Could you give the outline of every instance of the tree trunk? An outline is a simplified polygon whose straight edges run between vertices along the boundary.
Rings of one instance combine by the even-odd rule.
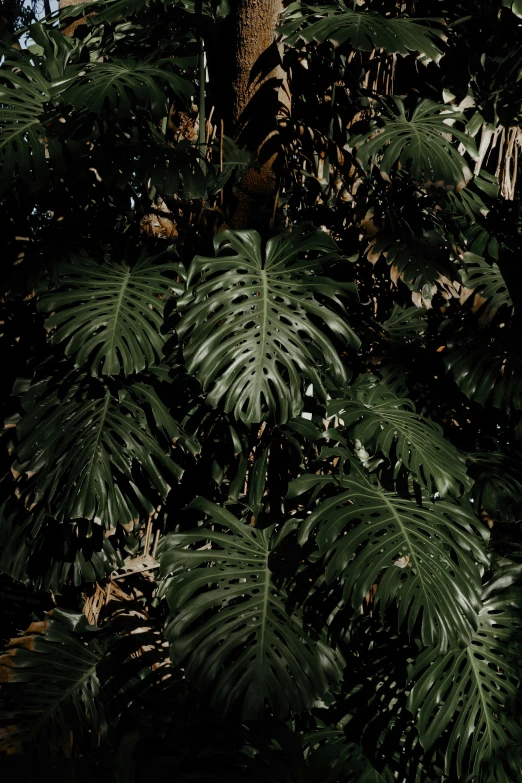
[[[232,117],[235,127],[235,138],[240,146],[257,152],[259,168],[249,170],[242,179],[238,191],[238,200],[231,222],[234,228],[250,228],[255,217],[263,222],[273,209],[278,187],[276,164],[280,147],[280,139],[277,127],[278,116],[284,113],[288,114],[290,105],[286,77],[282,66],[281,51],[276,42],[276,30],[283,7],[283,0],[238,0],[235,13],[235,61],[234,65]]]
[[[63,34],[67,35],[72,37],[79,26],[86,23],[86,17],[82,17],[75,20],[68,26],[63,30]],[[59,0],[59,6],[60,10],[72,5],[79,5],[86,1],[84,0]]]

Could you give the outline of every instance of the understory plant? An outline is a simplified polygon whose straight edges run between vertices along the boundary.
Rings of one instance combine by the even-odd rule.
[[[135,783],[166,780],[292,783],[515,783],[522,781],[520,701],[522,538],[521,194],[517,171],[522,143],[522,5],[519,0],[367,0],[314,3],[256,0],[93,0],[37,10],[18,6],[0,24],[0,190],[3,255],[1,286],[4,427],[0,489],[0,586],[3,597],[0,739],[3,768],[20,779]]]

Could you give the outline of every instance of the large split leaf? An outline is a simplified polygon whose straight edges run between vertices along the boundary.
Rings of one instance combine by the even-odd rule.
[[[483,330],[477,334],[476,330],[472,329],[459,334],[460,322],[457,328],[454,321],[450,321],[447,329],[448,335],[447,351],[444,355],[446,367],[461,390],[467,397],[483,406],[490,404],[499,409],[509,411],[519,410],[522,406],[522,367],[518,334],[506,329],[493,333],[489,330]]]
[[[380,451],[395,464],[395,475],[404,464],[426,488],[431,495],[437,490],[442,498],[447,495],[457,496],[471,488],[473,481],[467,476],[465,459],[453,445],[444,438],[441,426],[417,414],[411,401],[394,395],[373,376],[362,376],[350,389],[351,396],[330,401],[328,408],[329,415],[339,415],[347,427],[353,430],[353,438],[358,440],[364,445]]]
[[[111,527],[117,523],[126,524],[146,513],[151,514],[159,498],[167,495],[170,483],[179,479],[184,470],[171,458],[172,443],[179,438],[190,450],[197,448],[191,439],[185,439],[181,430],[172,418],[152,386],[139,382],[118,393],[98,382],[90,383],[82,376],[68,375],[63,383],[47,379],[34,383],[21,400],[25,413],[18,422],[16,432],[19,443],[12,469],[15,474],[26,474],[22,490],[29,503],[43,503],[49,515],[60,521],[77,518],[96,519]]]
[[[501,762],[501,753],[511,745],[522,741],[522,727],[514,715],[519,673],[518,654],[522,624],[520,587],[513,587],[513,582],[520,577],[520,568],[500,572],[485,588],[478,626],[467,646],[450,650],[443,656],[435,649],[428,649],[419,655],[411,667],[414,683],[409,701],[409,708],[416,716],[422,743],[426,750],[432,747],[445,731],[449,732],[449,738],[446,742],[446,771],[457,775],[457,780],[469,772],[477,774],[490,763]]]
[[[190,506],[211,516],[212,523],[189,532],[169,536],[161,560],[162,575],[174,574],[169,579],[167,594],[171,615],[165,634],[171,645],[171,657],[175,664],[184,664],[186,676],[201,690],[208,693],[214,705],[225,711],[238,710],[245,719],[262,717],[266,702],[276,715],[282,716],[308,709],[326,690],[330,679],[335,680],[341,675],[337,656],[322,640],[308,637],[300,612],[287,612],[285,591],[276,584],[272,575],[271,558],[276,546],[273,528],[259,530],[237,519],[225,509],[198,497]],[[202,545],[199,549],[188,549],[189,545]]]
[[[23,683],[24,687],[19,693],[14,716],[15,722],[4,735],[1,748],[9,751],[15,743],[37,736],[45,745],[68,749],[70,745],[71,732],[92,746],[97,744],[99,733],[104,727],[104,718],[98,698],[99,686],[97,668],[103,657],[104,649],[94,637],[85,643],[73,630],[89,630],[85,616],[55,609],[45,621],[32,623],[24,636],[12,639],[5,654],[0,657],[0,681],[7,683]]]
[[[426,58],[437,62],[442,56],[441,49],[437,46],[442,36],[442,30],[423,24],[424,20],[417,20],[405,18],[386,18],[378,13],[352,9],[346,6],[324,5],[308,6],[302,3],[292,3],[285,13],[285,24],[279,31],[284,35],[287,45],[293,45],[301,41],[307,42],[316,41],[321,43],[328,39],[336,45],[341,45],[347,42],[355,49],[370,51],[377,49],[383,49],[391,53],[406,55],[412,52],[422,53]]]
[[[0,506],[0,571],[36,590],[52,591],[54,595],[59,595],[70,579],[76,586],[103,580],[113,571],[123,565],[121,557],[101,526],[78,523],[62,524],[51,518],[41,509],[28,513],[17,503],[10,501]]]
[[[62,145],[56,134],[56,122],[51,129],[51,121],[58,116],[51,103],[65,88],[67,81],[64,77],[52,81],[46,78],[35,65],[21,55],[16,56],[10,52],[2,64],[0,91],[0,193],[6,191],[16,178],[26,188],[34,190],[42,188],[52,167],[60,169],[63,165],[63,152]]]
[[[270,416],[281,423],[297,415],[303,407],[304,382],[312,384],[321,400],[327,397],[320,371],[326,371],[339,381],[346,379],[346,369],[334,344],[317,322],[323,323],[338,340],[357,348],[361,342],[340,314],[344,310],[339,297],[355,296],[354,284],[340,284],[318,274],[325,264],[339,259],[336,244],[323,232],[302,227],[270,239],[263,253],[259,234],[254,231],[222,231],[215,239],[216,259],[196,257],[190,266],[187,293],[177,302],[184,315],[176,330],[183,341],[187,370],[196,374],[208,396],[207,400],[213,407],[222,403],[226,412],[233,411],[235,417],[248,422],[259,422]]]
[[[459,190],[465,186],[471,177],[471,172],[465,158],[458,151],[446,138],[449,134],[458,140],[472,157],[476,157],[476,149],[473,140],[463,132],[456,129],[448,123],[465,119],[464,115],[428,100],[421,100],[408,118],[405,106],[401,99],[393,97],[391,106],[392,110],[380,129],[374,128],[366,134],[352,138],[351,143],[357,146],[357,156],[364,168],[368,168],[371,160],[382,154],[378,168],[385,179],[389,179],[393,168],[398,165],[409,170],[413,179],[420,184],[455,187]]]
[[[424,335],[427,330],[426,312],[424,308],[412,306],[413,307],[403,308],[395,304],[388,318],[380,324],[389,340],[395,343],[399,343],[405,341],[417,341]]]
[[[478,303],[487,300],[487,309],[494,312],[504,305],[510,307],[512,306],[511,296],[497,263],[489,264],[484,258],[468,251],[463,257],[462,261],[461,278],[464,285],[481,296]]]
[[[305,489],[314,482],[338,488],[333,496],[321,502],[303,522],[299,531],[300,542],[305,542],[318,524],[317,541],[321,552],[326,555],[326,577],[328,581],[342,580],[344,599],[358,610],[370,588],[380,579],[376,599],[384,608],[393,601],[397,602],[399,622],[406,624],[411,634],[419,621],[423,642],[447,648],[449,644],[469,638],[476,625],[479,606],[480,564],[486,561],[480,536],[487,536],[468,507],[442,501],[433,503],[426,498],[421,505],[386,490],[353,464],[350,475],[345,475],[338,481],[332,476],[305,476],[295,481],[292,493]]]
[[[176,59],[160,60],[153,63],[145,61],[137,62],[131,59],[121,60],[112,59],[107,62],[96,62],[90,64],[82,70],[78,79],[67,91],[64,98],[76,108],[89,110],[102,117],[114,114],[131,115],[137,106],[150,109],[153,116],[159,118],[166,115],[167,97],[161,85],[167,83],[176,94],[188,100],[194,90],[191,83],[170,68],[176,65]]]
[[[491,452],[477,452],[466,455],[470,466],[470,471],[475,480],[473,491],[473,497],[477,512],[485,513],[492,520],[504,523],[512,523],[520,520],[522,515],[520,511],[520,498],[522,494],[522,455],[518,452],[507,453]]]
[[[182,289],[174,280],[181,266],[172,260],[171,251],[152,257],[144,252],[134,266],[108,258],[102,264],[84,255],[74,257],[60,269],[59,288],[39,297],[38,308],[43,313],[53,313],[46,320],[45,327],[51,331],[52,344],[65,343],[65,354],[74,357],[77,368],[89,364],[92,376],[136,373],[153,363],[161,360],[164,338],[161,332],[165,302],[170,292]]]
[[[387,263],[390,267],[390,277],[396,286],[400,279],[412,293],[412,301],[418,306],[422,303],[427,309],[431,309],[431,300],[439,289],[451,290],[453,281],[459,279],[456,270],[449,262],[449,248],[443,236],[437,231],[423,231],[421,235],[402,239],[383,231],[373,240],[368,250],[368,260],[373,264],[381,257],[385,257]]]

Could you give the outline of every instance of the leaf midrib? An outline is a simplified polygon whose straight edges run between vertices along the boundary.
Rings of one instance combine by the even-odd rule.
[[[45,710],[40,719],[34,726],[31,731],[32,736],[38,731],[40,727],[44,725],[60,707],[62,703],[66,701],[75,691],[80,690],[85,682],[96,673],[96,670],[101,658],[95,662],[83,673],[81,677],[77,680],[68,688],[65,691],[61,692],[59,698],[55,700],[49,709]]]
[[[115,349],[116,331],[119,315],[122,307],[125,294],[127,289],[131,274],[130,270],[128,268],[125,272],[113,315],[112,322],[112,327],[108,326],[109,332],[112,329],[109,346],[109,354],[112,358]]]
[[[486,727],[489,745],[491,748],[493,745],[490,724],[490,716],[488,712],[488,706],[485,701],[483,690],[481,686],[481,679],[474,659],[473,650],[474,649],[473,642],[470,642],[467,653],[470,664],[475,680],[476,686],[478,691],[485,723],[486,723]]]
[[[418,574],[419,579],[421,583],[423,592],[426,596],[428,601],[428,592],[424,581],[422,568],[420,568],[415,548],[411,541],[406,528],[403,524],[400,516],[397,512],[393,504],[383,492],[381,496],[385,505],[387,506],[391,514],[395,518],[409,549],[409,554],[413,560],[413,564]]]
[[[269,553],[267,549],[265,556],[264,568],[265,580],[265,585],[262,600],[261,623],[261,631],[258,646],[260,650],[260,654],[258,656],[258,662],[257,666],[259,674],[259,679],[263,681],[263,668],[265,664],[265,657],[264,653],[268,607],[270,587],[270,574],[268,562]]]
[[[98,449],[107,414],[111,395],[108,388],[105,393],[105,401],[102,410],[98,429],[92,451],[92,458],[91,458],[87,476],[87,486],[90,486],[92,472],[97,456]]]
[[[263,360],[267,338],[268,326],[268,289],[267,270],[261,270],[262,288],[262,309],[259,314],[261,329],[261,340],[256,365],[256,379],[263,380]]]

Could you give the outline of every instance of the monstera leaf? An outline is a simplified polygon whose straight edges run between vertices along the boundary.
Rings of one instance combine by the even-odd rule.
[[[512,523],[520,520],[520,498],[522,490],[522,455],[517,452],[506,454],[499,452],[476,452],[467,455],[471,473],[475,479],[473,494],[477,512],[483,512],[492,520],[504,523]]]
[[[416,307],[403,308],[395,304],[388,318],[380,324],[390,341],[399,343],[405,340],[410,341],[418,341],[427,330],[426,313],[425,309]]]
[[[391,53],[406,55],[413,51],[421,53],[428,59],[437,62],[443,54],[436,44],[442,37],[442,30],[422,24],[423,20],[415,20],[404,18],[386,18],[378,13],[352,9],[343,3],[338,6],[318,5],[310,6],[300,3],[292,3],[285,12],[285,23],[280,29],[287,45],[296,45],[299,41],[323,43],[326,39],[337,45],[341,45],[347,42],[355,49],[370,51],[377,49],[383,49]]]
[[[114,114],[131,115],[137,106],[149,109],[155,119],[166,115],[167,95],[159,85],[168,84],[176,95],[188,100],[194,91],[192,84],[177,73],[166,69],[178,64],[177,59],[157,60],[153,64],[145,60],[138,62],[131,59],[121,60],[112,59],[107,62],[94,62],[83,68],[77,80],[66,92],[64,99],[69,102],[77,109],[84,109],[103,117],[110,116]]]
[[[160,331],[163,324],[163,312],[167,298],[172,291],[182,291],[181,285],[173,281],[183,268],[172,259],[172,252],[168,251],[157,256],[149,256],[145,251],[133,266],[108,258],[102,264],[84,255],[74,257],[60,269],[58,289],[45,294],[38,299],[38,310],[53,314],[46,319],[45,326],[51,333],[51,343],[56,344],[65,343],[66,356],[74,356],[76,367],[82,367],[88,364],[92,375],[128,375],[141,371],[154,362],[161,360],[164,338]]]
[[[120,605],[101,630],[87,623],[86,615],[55,607],[43,621],[32,623],[23,636],[11,639],[0,659],[0,681],[12,686],[3,690],[3,702],[13,707],[10,717],[13,722],[2,730],[0,749],[9,753],[22,751],[29,756],[39,747],[51,748],[51,755],[76,756],[99,747],[105,738],[108,724],[114,727],[122,713],[142,695],[159,684],[162,678],[161,666],[165,661],[165,654],[157,630],[151,624],[142,608],[127,604],[127,611]]]
[[[282,423],[297,415],[303,407],[303,383],[312,384],[322,400],[326,394],[320,370],[326,371],[341,383],[346,377],[346,370],[334,344],[317,322],[323,323],[335,337],[357,349],[360,341],[341,315],[344,309],[338,297],[355,296],[354,284],[340,284],[318,274],[325,264],[339,259],[336,245],[325,233],[302,227],[270,239],[263,253],[259,234],[254,231],[222,231],[215,238],[216,259],[196,257],[190,266],[186,294],[177,301],[184,314],[176,330],[183,343],[187,370],[198,377],[208,395],[207,400],[214,407],[222,403],[226,412],[234,411],[234,416],[247,422],[260,422],[269,416]]]
[[[338,479],[331,476],[304,476],[291,484],[290,496],[310,488],[311,484],[318,483],[336,490],[332,497],[321,501],[301,525],[299,532],[300,543],[307,541],[313,529],[318,526],[317,542],[327,561],[325,574],[328,581],[342,580],[344,600],[358,610],[370,589],[380,578],[376,599],[384,608],[393,601],[397,602],[399,623],[406,623],[409,633],[413,633],[418,622],[424,644],[439,644],[442,649],[469,637],[476,626],[479,606],[480,566],[486,559],[481,540],[486,534],[468,507],[442,501],[433,503],[424,498],[422,505],[385,490],[354,464],[349,475]]]
[[[497,263],[490,264],[482,257],[469,252],[463,256],[460,276],[464,285],[480,296],[478,304],[486,300],[488,310],[495,312],[502,306],[512,307],[512,300],[506,284]]]
[[[56,595],[61,594],[69,579],[77,586],[103,580],[113,571],[123,565],[123,560],[101,526],[81,523],[61,524],[46,515],[42,509],[28,513],[11,499],[0,507],[0,571],[36,590],[52,591]]]
[[[193,452],[198,449],[193,440],[186,438],[161,401],[153,387],[140,381],[118,392],[98,382],[90,383],[83,376],[69,375],[61,382],[47,379],[33,383],[21,400],[25,413],[17,423],[16,434],[19,442],[12,470],[14,475],[25,474],[22,491],[29,504],[43,503],[49,515],[60,521],[79,518],[95,519],[111,527],[118,523],[127,524],[141,515],[152,513],[160,497],[165,497],[169,490],[169,483],[179,479],[184,470],[171,457],[172,442],[181,437],[181,442]]]
[[[519,337],[517,333],[504,328],[501,333],[493,333],[489,330],[476,331],[472,329],[459,335],[454,321],[450,321],[447,330],[449,337],[444,359],[446,367],[461,390],[467,397],[483,406],[490,404],[499,409],[510,411],[518,411],[522,406],[522,368],[519,345]]]
[[[271,558],[277,546],[273,528],[261,530],[235,518],[229,511],[198,497],[189,507],[209,514],[213,526],[206,525],[189,532],[169,536],[161,560],[161,573],[169,578],[167,596],[171,614],[165,633],[170,644],[171,658],[175,665],[183,664],[186,677],[210,696],[212,704],[224,711],[238,710],[244,719],[258,718],[263,714],[266,700],[274,713],[282,717],[308,708],[327,690],[329,679],[338,680],[340,672],[337,656],[321,639],[312,639],[307,635],[300,612],[287,612],[285,591],[277,585],[272,575]],[[186,547],[202,544],[197,550]]]
[[[0,193],[6,191],[16,178],[24,187],[34,190],[44,187],[50,168],[59,169],[63,166],[63,151],[61,142],[55,134],[56,122],[51,130],[51,121],[60,116],[52,103],[66,87],[69,79],[62,77],[54,81],[49,81],[34,64],[21,55],[17,56],[10,50],[2,64],[0,91]]]
[[[12,749],[17,743],[27,741],[36,736],[48,744],[67,749],[70,743],[71,732],[91,744],[96,744],[99,733],[104,727],[104,718],[98,698],[100,689],[97,668],[104,655],[104,646],[94,637],[85,642],[74,631],[90,631],[85,616],[60,609],[54,609],[45,621],[33,623],[27,630],[24,636],[12,639],[6,651],[0,658],[0,682],[25,684],[19,691],[14,714],[15,723],[4,734],[0,748],[5,751]]]
[[[424,185],[451,186],[459,190],[465,186],[471,177],[471,172],[465,159],[446,138],[449,134],[458,140],[472,157],[476,157],[477,153],[473,140],[463,132],[455,129],[449,122],[464,120],[464,115],[428,100],[423,100],[416,106],[409,119],[402,99],[393,97],[392,110],[386,118],[382,128],[374,128],[364,135],[352,137],[350,143],[357,146],[357,156],[363,168],[367,169],[374,157],[382,155],[379,165],[379,169],[384,179],[389,180],[393,168],[397,166],[408,169],[414,181]]]
[[[421,301],[427,309],[431,309],[431,300],[438,290],[451,286],[451,281],[458,280],[457,270],[448,262],[449,249],[444,237],[435,231],[425,231],[419,236],[412,236],[407,239],[402,240],[387,232],[380,232],[370,245],[367,256],[372,265],[382,256],[390,267],[390,276],[395,285],[401,280],[412,293],[412,301],[419,306]]]
[[[455,647],[443,655],[435,649],[428,649],[419,655],[412,666],[413,686],[409,701],[409,708],[416,716],[422,744],[428,751],[444,732],[449,732],[446,748],[446,772],[455,774],[459,781],[467,773],[479,774],[481,767],[487,769],[488,764],[497,761],[501,764],[501,751],[522,741],[522,727],[515,717],[514,704],[517,694],[517,679],[520,675],[517,653],[522,623],[520,589],[512,585],[520,578],[520,567],[499,572],[485,588],[478,626],[469,643],[463,648]],[[503,776],[494,780],[508,780]]]
[[[395,464],[396,476],[402,465],[406,466],[420,483],[424,484],[430,494],[439,493],[441,497],[448,495],[457,496],[470,489],[473,482],[467,475],[465,459],[451,443],[445,439],[439,425],[417,414],[411,401],[390,393],[385,385],[372,376],[364,375],[350,388],[351,398],[329,401],[327,414],[340,416],[346,426],[353,431],[353,439],[374,450],[379,450]]]

